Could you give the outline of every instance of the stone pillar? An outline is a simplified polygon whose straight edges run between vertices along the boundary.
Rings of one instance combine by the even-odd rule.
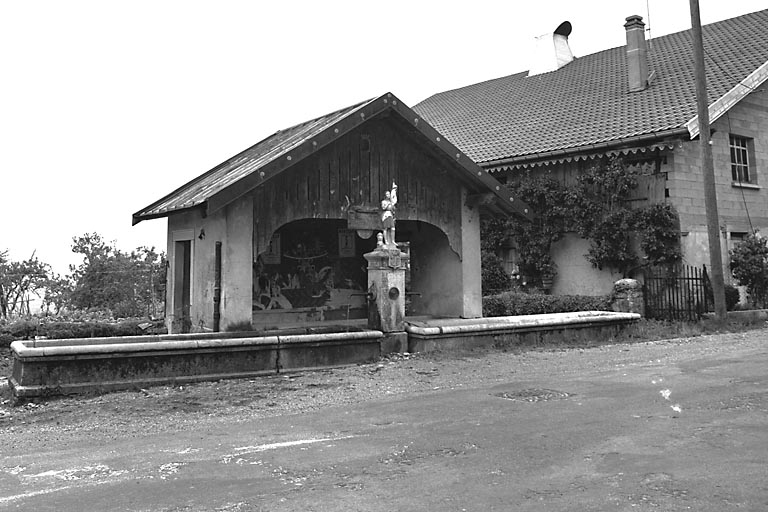
[[[643,285],[636,280],[632,279],[622,279],[614,283],[612,304],[611,304],[613,311],[622,312],[638,313],[644,317],[644,304]]]
[[[381,246],[364,256],[368,263],[368,290],[369,294],[368,311],[368,328],[379,330],[385,333],[403,332],[405,328],[405,273],[409,260],[409,256],[398,249]]]

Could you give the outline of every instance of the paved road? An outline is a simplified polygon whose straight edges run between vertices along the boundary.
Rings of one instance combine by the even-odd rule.
[[[540,371],[516,372],[516,356],[508,353],[509,374],[468,390],[457,381],[453,387],[335,407],[313,412],[216,424],[215,430],[190,425],[181,432],[119,438],[114,441],[63,443],[64,448],[31,449],[0,458],[0,510],[69,511],[95,510],[228,511],[394,511],[589,511],[768,510],[768,330],[743,337],[713,337],[685,344],[648,344],[612,348],[633,357],[595,361],[600,349],[559,351],[540,357],[558,360]],[[472,364],[479,373],[488,363],[480,356]]]

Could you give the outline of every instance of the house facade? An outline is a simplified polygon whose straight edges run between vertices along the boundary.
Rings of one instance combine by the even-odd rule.
[[[168,217],[168,271],[166,318],[170,333],[257,329],[320,321],[335,322],[367,317],[367,270],[364,255],[377,248],[377,235],[381,230],[381,200],[396,189],[396,242],[411,257],[406,286],[408,314],[472,318],[481,316],[479,226],[481,212],[528,218],[528,208],[391,93],[277,132],[133,215],[133,222]]]
[[[627,166],[636,166],[642,174],[633,202],[638,205],[664,203],[673,205],[679,214],[681,246],[685,263],[696,265],[709,264],[709,255],[702,169],[699,146],[691,34],[685,31],[646,41],[643,18],[630,15],[623,24],[628,45],[577,58],[566,47],[572,27],[566,21],[550,36],[538,38],[541,49],[536,55],[548,60],[531,65],[531,70],[436,94],[413,108],[492,175],[504,183],[542,174],[572,185],[580,173],[613,157],[621,157]],[[764,84],[768,76],[768,9],[703,27],[711,132],[711,141],[716,181],[723,259],[727,268],[727,251],[748,233],[758,230],[768,234],[768,98]],[[593,268],[585,258],[588,242],[571,233],[551,248],[558,270],[553,293],[604,295],[621,275]],[[509,265],[514,265],[514,251],[510,252]],[[726,282],[731,273],[725,268]]]

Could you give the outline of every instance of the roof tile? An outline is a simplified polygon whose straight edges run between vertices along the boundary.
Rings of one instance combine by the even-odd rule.
[[[609,142],[681,127],[696,115],[696,104],[691,37],[689,30],[649,40],[649,69],[655,73],[649,88],[630,94],[627,83],[625,46],[609,49],[576,59],[559,70],[530,77],[522,72],[434,95],[415,106],[414,110],[479,164],[557,150],[573,149],[588,145]],[[713,101],[722,96],[753,71],[768,60],[768,9],[705,26],[703,30],[709,99]]]

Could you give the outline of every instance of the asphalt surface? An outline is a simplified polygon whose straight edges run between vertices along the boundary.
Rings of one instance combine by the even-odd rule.
[[[382,392],[339,403],[274,414],[207,415],[198,420],[144,430],[131,428],[130,415],[111,425],[109,435],[68,429],[40,429],[34,424],[4,425],[0,467],[0,510],[69,511],[96,510],[135,511],[479,511],[768,510],[768,330],[650,343],[528,353],[487,353],[413,361],[407,359],[349,369],[350,377],[373,380]],[[346,369],[311,376],[314,392],[322,394],[321,379],[340,381]]]

